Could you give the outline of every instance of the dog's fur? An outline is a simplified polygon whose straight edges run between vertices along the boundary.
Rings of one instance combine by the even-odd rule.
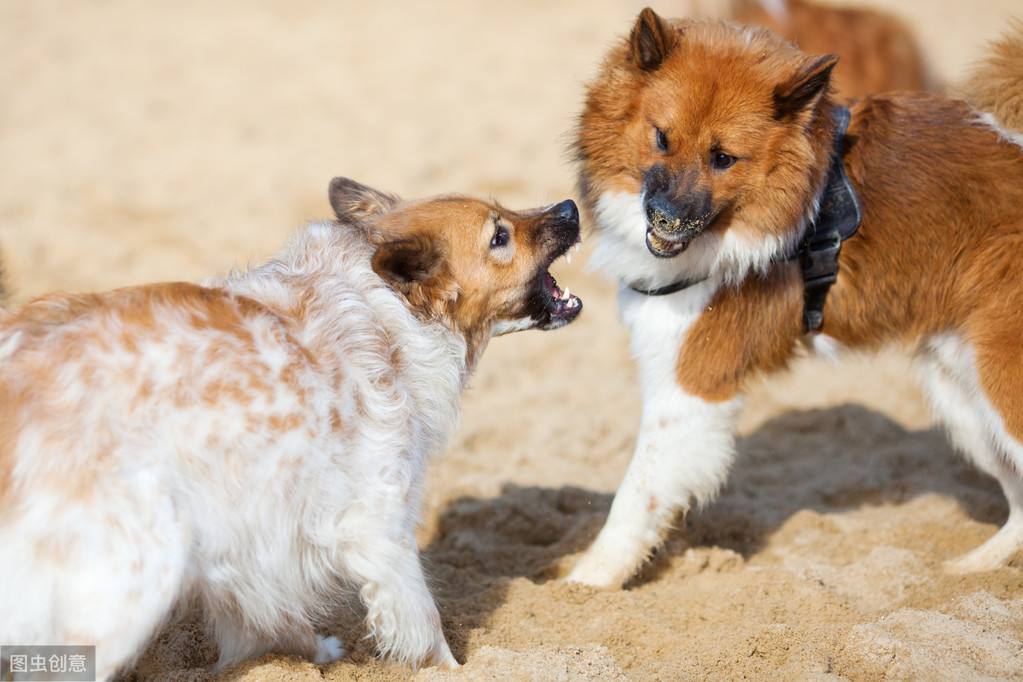
[[[804,338],[801,319],[804,289],[798,262],[789,259],[814,211],[832,155],[834,127],[828,84],[835,57],[809,57],[765,30],[720,23],[669,22],[644,9],[628,39],[613,49],[589,90],[578,133],[581,193],[597,222],[596,262],[626,285],[657,287],[685,278],[703,281],[668,297],[643,296],[623,285],[619,302],[641,373],[643,412],[636,450],[603,531],[570,573],[570,580],[601,586],[617,585],[628,579],[658,543],[675,513],[712,498],[724,481],[733,458],[735,418],[748,377],[785,367],[801,343],[829,354],[840,348],[872,349],[899,342],[915,350],[932,400],[957,446],[1001,484],[1009,501],[1010,519],[989,542],[950,565],[958,571],[985,570],[1005,563],[1023,543],[1023,255],[1023,149],[1018,145],[1023,122],[1018,101],[998,98],[1005,92],[1021,93],[1023,36],[1012,37],[981,73],[976,87],[998,118],[972,110],[967,104],[921,93],[871,96],[854,108],[844,150],[844,166],[862,201],[864,216],[859,232],[842,247],[839,277],[826,302],[822,333]]]
[[[794,42],[804,51],[810,53],[831,52],[841,59],[833,75],[832,84],[836,97],[844,101],[858,100],[869,95],[898,90],[925,90],[931,85],[922,54],[910,29],[897,17],[871,8],[831,6],[805,0],[738,0],[733,2],[732,17],[741,23],[762,26]]]
[[[1023,80],[1023,20],[1014,20],[1010,29],[1004,37],[992,45],[989,55],[977,65],[969,77],[957,89],[959,94],[984,116],[988,122],[999,129],[1005,137],[1023,146]]]
[[[491,334],[533,327],[552,328],[570,322],[582,307],[577,299],[552,295],[547,266],[579,239],[578,213],[572,201],[523,214],[462,196],[407,202],[339,178],[330,187],[338,221],[309,225],[279,256],[260,267],[200,286],[182,283],[151,285],[89,295],[54,295],[38,299],[0,321],[0,605],[0,642],[26,644],[96,644],[98,679],[107,679],[136,656],[182,596],[200,599],[220,648],[219,669],[268,650],[297,653],[323,663],[341,656],[339,642],[314,635],[314,625],[335,609],[343,586],[354,586],[367,608],[367,624],[382,653],[413,665],[455,665],[422,571],[414,535],[427,457],[441,448],[457,419],[459,394]],[[503,229],[508,244],[492,241]]]

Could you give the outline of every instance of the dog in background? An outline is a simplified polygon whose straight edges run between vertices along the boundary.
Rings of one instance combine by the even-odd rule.
[[[1006,36],[991,46],[990,54],[976,66],[968,78],[957,88],[957,92],[977,110],[984,113],[980,115],[990,124],[1003,131],[1017,143],[1023,145],[1023,140],[1020,136],[1023,129],[1023,55],[1023,20],[1015,20]]]
[[[1,643],[96,645],[98,679],[108,679],[134,659],[182,596],[198,597],[219,646],[219,669],[268,651],[299,654],[321,663],[341,657],[340,643],[313,630],[334,608],[345,586],[355,586],[367,609],[367,624],[382,654],[413,665],[456,667],[422,571],[415,536],[427,458],[442,447],[456,421],[460,393],[491,336],[530,328],[553,329],[570,323],[581,312],[582,302],[559,288],[547,268],[579,239],[578,211],[572,201],[524,213],[458,195],[408,203],[344,178],[331,183],[330,196],[338,221],[309,225],[280,255],[260,267],[200,286],[182,283],[141,286],[99,294],[46,296],[0,319],[0,565]]]
[[[838,98],[844,101],[860,100],[868,95],[898,90],[927,90],[930,84],[921,52],[910,29],[895,16],[878,10],[859,7],[836,7],[803,0],[732,0],[731,17],[744,24],[762,26],[795,43],[803,51],[809,53],[833,53],[839,57],[839,63],[833,72],[832,85]]]
[[[725,481],[734,456],[734,425],[748,378],[783,369],[802,344],[829,356],[843,349],[872,350],[895,342],[915,352],[932,404],[959,450],[1000,483],[1009,503],[1009,519],[990,540],[948,565],[955,572],[983,571],[1003,565],[1023,546],[1023,229],[1023,31],[1002,42],[970,87],[986,114],[962,102],[920,92],[869,96],[853,108],[847,134],[839,136],[841,113],[828,90],[836,56],[809,56],[765,29],[720,22],[666,21],[647,8],[640,14],[629,37],[613,47],[588,91],[577,137],[580,194],[596,221],[594,263],[621,281],[619,304],[639,369],[643,406],[636,449],[603,529],[567,579],[595,586],[620,586],[645,561],[677,513],[710,500]],[[805,236],[816,227],[824,188],[830,185],[836,163],[858,194],[863,221],[841,248],[837,277],[824,302],[822,326],[807,334],[803,263],[793,258]]]

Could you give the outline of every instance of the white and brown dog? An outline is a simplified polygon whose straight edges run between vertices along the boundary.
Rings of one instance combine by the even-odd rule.
[[[316,636],[314,626],[335,607],[341,586],[354,584],[367,608],[367,623],[383,655],[415,665],[456,666],[423,574],[414,537],[427,458],[441,448],[456,422],[460,392],[491,335],[530,328],[553,329],[573,321],[582,303],[559,289],[547,269],[579,239],[578,211],[571,201],[523,214],[458,195],[408,203],[345,179],[334,180],[329,195],[339,221],[309,225],[279,256],[260,267],[205,284],[158,284],[87,295],[52,295],[34,301],[0,321],[0,564],[0,642],[23,644],[96,644],[98,679],[106,679],[134,659],[183,595],[198,595],[220,648],[219,668],[268,651],[293,652],[324,663],[341,656],[339,641]]]
[[[595,261],[622,282],[619,302],[642,378],[643,411],[634,455],[601,533],[571,571],[569,580],[597,586],[618,586],[637,570],[678,512],[711,499],[724,482],[733,459],[733,428],[748,378],[785,367],[801,343],[827,351],[842,348],[872,349],[899,342],[917,354],[932,401],[958,447],[1001,484],[1009,503],[1009,519],[994,537],[950,566],[957,571],[977,571],[1001,565],[1023,546],[1023,108],[1023,32],[1006,41],[972,83],[986,115],[962,102],[925,94],[899,93],[869,97],[853,107],[847,134],[841,135],[846,116],[827,92],[834,56],[810,57],[767,31],[714,22],[667,21],[644,9],[629,36],[611,51],[588,92],[577,139],[581,193],[597,222]],[[841,248],[836,280],[829,293],[818,267],[849,233],[836,229],[833,241],[819,220],[831,205],[855,214],[856,200],[833,201],[851,186],[859,197],[863,222]]]

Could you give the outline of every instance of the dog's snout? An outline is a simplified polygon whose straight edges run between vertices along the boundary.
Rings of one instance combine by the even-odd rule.
[[[674,175],[663,165],[656,165],[647,170],[644,175],[643,185],[644,209],[648,230],[654,229],[664,234],[676,234],[685,238],[691,238],[702,231],[706,226],[708,218],[712,213],[712,197],[709,189],[701,184],[698,172],[693,168],[683,169]]]
[[[536,234],[539,239],[553,239],[554,243],[562,246],[573,243],[578,240],[580,232],[580,216],[576,203],[572,200],[565,200],[543,210],[539,223],[541,227]]]
[[[646,211],[648,224],[661,230],[666,231],[676,231],[681,227],[682,221],[682,217],[676,204],[663,195],[656,195],[647,200],[646,205]]]
[[[565,200],[555,205],[549,209],[552,216],[560,222],[575,224],[579,224],[579,212],[576,203],[572,200]]]

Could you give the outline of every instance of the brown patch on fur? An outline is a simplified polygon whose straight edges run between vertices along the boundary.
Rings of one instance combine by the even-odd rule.
[[[330,409],[330,426],[332,431],[339,434],[343,429],[343,425],[340,413],[337,408],[332,406]]]
[[[302,382],[302,372],[308,368],[317,364],[307,349],[300,345],[293,339],[289,336],[288,341],[293,347],[302,349],[305,363],[299,362],[291,362],[283,368],[280,373],[279,378],[284,384],[297,398],[300,404],[304,406],[308,398],[309,390]]]
[[[125,328],[117,340],[121,343],[135,345],[140,335],[154,332],[158,324],[157,308],[171,308],[187,312],[192,326],[199,330],[215,330],[235,337],[242,343],[251,344],[254,339],[243,323],[247,319],[256,316],[275,316],[269,309],[248,298],[188,283],[176,282],[119,289],[99,294],[54,294],[34,299],[2,322],[3,331],[22,332],[31,340],[40,340],[55,328],[67,326],[83,316],[99,311],[119,317]]]
[[[251,404],[253,398],[251,394],[235,381],[228,381],[220,379],[209,382],[202,390],[201,399],[207,406],[211,406],[219,404],[223,402],[232,402],[243,406]]]
[[[35,299],[0,322],[0,336],[15,344],[7,361],[8,373],[0,390],[0,497],[9,486],[11,454],[18,435],[17,409],[24,406],[27,386],[53,386],[59,383],[52,375],[55,354],[64,360],[82,361],[84,349],[105,354],[113,351],[136,355],[144,342],[163,343],[163,321],[169,311],[187,318],[195,331],[212,331],[209,357],[231,360],[240,349],[251,348],[257,343],[248,326],[256,318],[270,319],[271,332],[302,352],[307,360],[311,356],[285,332],[281,319],[252,299],[187,283],[171,283],[121,289],[101,294],[57,294]],[[198,388],[186,382],[159,389],[171,403],[183,410],[230,399],[243,406],[251,403],[256,392],[270,393],[270,384],[253,369],[238,381],[217,380]],[[105,367],[101,369],[89,360],[80,365],[78,380],[88,388],[100,387],[112,378],[133,385],[130,369]],[[137,410],[152,402],[158,388],[148,379],[136,385],[126,403],[128,410]],[[285,377],[301,399],[302,393],[297,367],[288,366]],[[173,351],[188,362],[194,353],[184,344]],[[293,419],[283,421],[280,428],[293,428]],[[105,324],[112,319],[118,324]]]
[[[371,415],[367,409],[365,400],[361,390],[355,389],[353,392],[353,399],[355,412],[359,422],[362,422],[370,419]]]
[[[924,90],[928,88],[928,80],[922,54],[910,29],[895,16],[875,9],[830,6],[804,0],[787,0],[787,15],[780,20],[764,10],[760,2],[749,0],[734,2],[733,18],[741,23],[765,27],[792,41],[807,53],[835,53],[841,58],[833,82],[839,99],[845,101],[859,100],[869,95],[896,90]]]
[[[304,421],[304,417],[302,413],[292,413],[287,415],[271,415],[268,419],[268,426],[271,431],[279,433],[284,433],[298,429]]]
[[[31,300],[19,310],[12,313],[3,320],[2,327],[3,331],[22,334],[25,346],[35,345],[45,337],[51,330],[70,323],[81,316],[86,314],[102,304],[103,298],[97,294],[52,294]]]
[[[133,411],[139,409],[146,404],[147,404],[152,397],[154,392],[154,388],[151,380],[145,378],[138,389],[135,396],[130,404],[130,409]]]

